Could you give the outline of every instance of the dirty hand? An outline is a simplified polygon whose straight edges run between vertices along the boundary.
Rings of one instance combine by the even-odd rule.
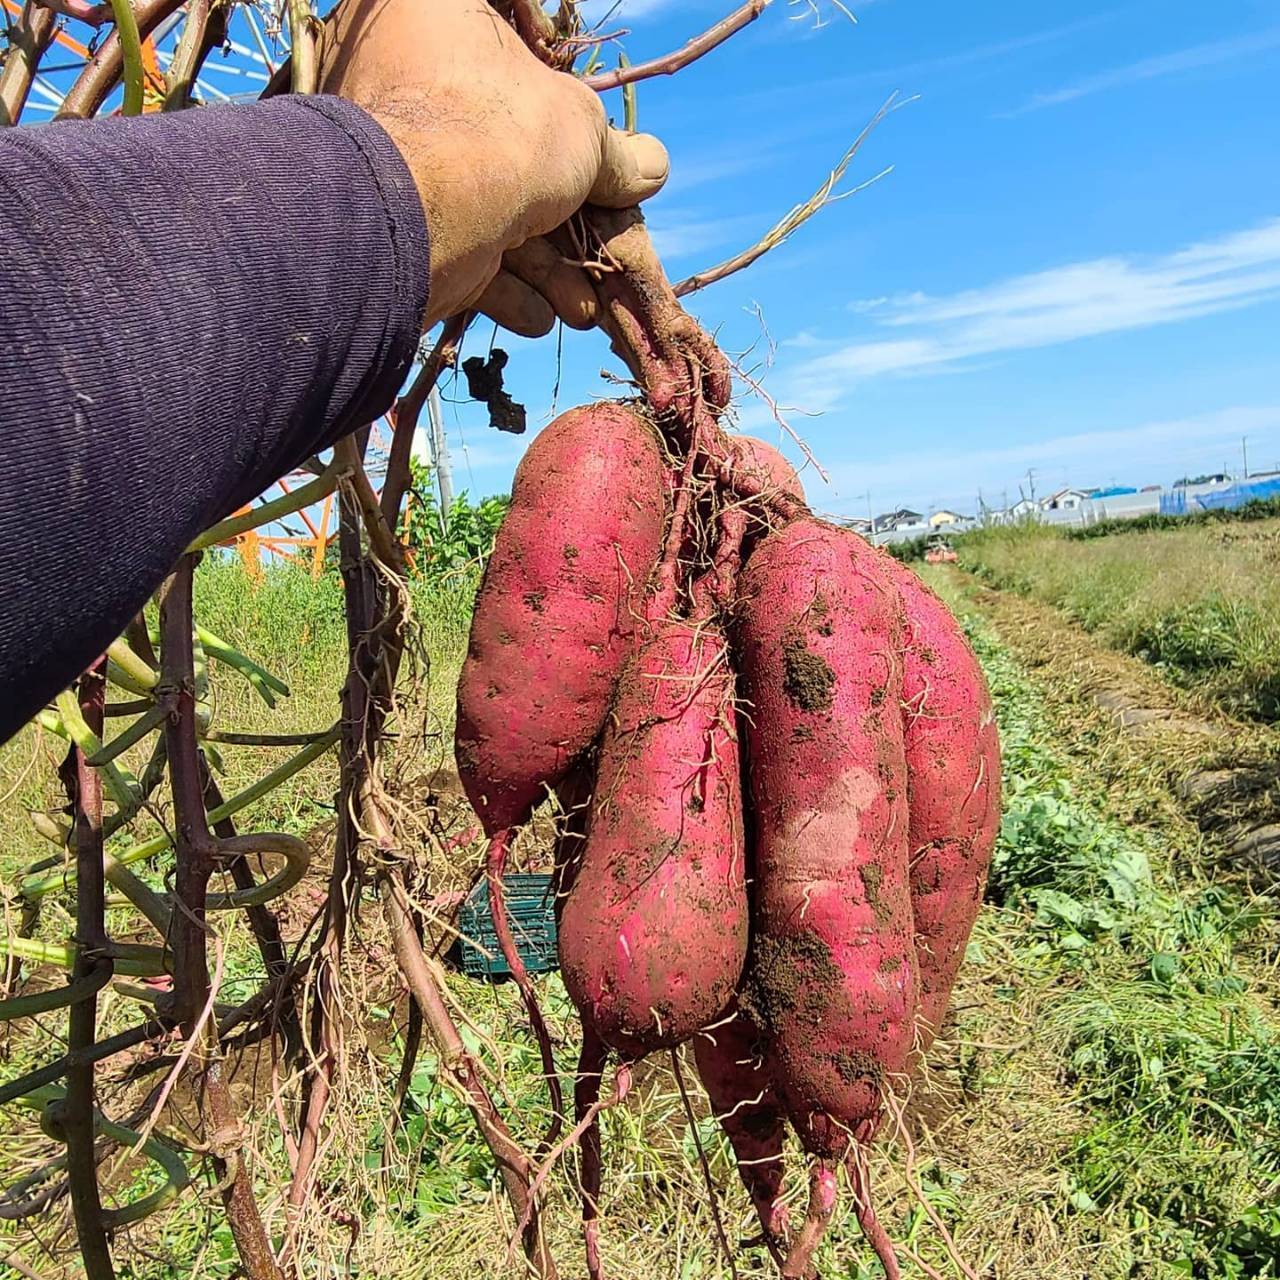
[[[466,307],[475,307],[515,332],[536,337],[551,329],[556,315],[579,329],[593,326],[597,307],[588,279],[543,238],[587,202],[623,209],[653,195],[667,178],[667,154],[656,138],[610,129],[598,96],[572,77],[543,65],[485,0],[344,0],[326,26],[320,45],[320,90],[350,99],[370,113],[395,141],[414,177],[424,204],[431,238],[429,325]]]

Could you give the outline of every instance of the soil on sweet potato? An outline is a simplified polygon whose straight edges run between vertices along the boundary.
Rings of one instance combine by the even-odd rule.
[[[824,658],[808,649],[801,634],[792,631],[783,642],[783,687],[788,699],[799,709],[812,712],[828,712],[832,706],[835,678],[834,671]]]

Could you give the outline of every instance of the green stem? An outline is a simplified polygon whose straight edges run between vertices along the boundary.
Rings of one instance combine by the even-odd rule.
[[[322,499],[335,491],[340,480],[350,474],[350,467],[335,460],[326,467],[322,474],[291,493],[284,495],[241,515],[229,517],[216,524],[197,537],[187,548],[188,553],[205,549],[298,511]]]
[[[291,50],[292,92],[302,95],[316,92],[318,76],[315,40],[311,27],[312,13],[310,0],[288,0],[288,10]]]
[[[624,129],[629,132],[635,132],[637,128],[638,113],[636,89],[634,82],[629,82],[623,86],[624,122]],[[625,68],[631,65],[630,60],[624,52],[619,51],[619,68]]]
[[[75,979],[63,986],[0,1001],[0,1022],[31,1017],[69,1006],[94,997],[111,978],[110,967],[103,967],[84,977]],[[72,957],[68,949],[66,968],[71,968]],[[6,945],[12,949],[12,943],[18,939],[9,939]]]
[[[142,114],[144,79],[141,40],[138,24],[130,0],[111,0],[112,7],[123,61],[124,100],[122,110],[125,116]]]
[[[202,627],[196,626],[196,635],[200,644],[208,655],[221,661],[241,672],[269,705],[274,706],[274,693],[286,697],[290,695],[289,687],[276,676],[220,638]]]
[[[107,656],[122,677],[121,685],[135,693],[147,694],[154,690],[158,682],[158,673],[142,658],[133,649],[124,639],[117,638],[107,649]]]
[[[99,755],[103,749],[101,740],[88,725],[81,714],[76,695],[72,690],[64,690],[55,700],[65,733],[85,755],[86,759]],[[130,807],[133,803],[138,790],[138,781],[130,774],[109,761],[101,766],[103,780],[114,802],[122,809]]]
[[[208,817],[211,824],[233,815],[272,791],[329,750],[338,740],[341,732],[340,725],[335,725],[322,737],[246,789],[209,812]],[[75,880],[74,870],[69,868],[54,875],[38,879],[28,878],[21,883],[20,892],[24,898],[31,899],[69,887]],[[120,864],[131,865],[149,858],[171,847],[173,838],[165,832],[122,853],[117,860]]]
[[[87,763],[94,767],[100,767],[110,762],[148,735],[162,723],[167,714],[166,709],[157,705],[152,707],[108,743],[86,757]]]
[[[165,1185],[142,1199],[117,1209],[104,1210],[102,1214],[104,1225],[115,1228],[137,1221],[155,1212],[173,1199],[190,1181],[190,1174],[180,1154],[153,1137],[143,1141],[139,1132],[109,1119],[96,1109],[93,1118],[95,1131],[123,1146],[136,1147],[163,1170],[167,1179]],[[17,1099],[17,1104],[31,1110],[43,1111],[48,1104],[61,1102],[65,1092],[58,1084],[46,1084]],[[44,1167],[45,1173],[65,1166],[65,1156]]]
[[[77,949],[72,943],[60,943],[7,935],[0,937],[0,950],[29,962],[48,964],[68,971],[74,966]],[[164,953],[161,948],[140,944],[112,942],[107,950],[114,959],[116,971],[126,976],[157,977],[167,972]],[[65,994],[65,990],[59,990],[52,994]],[[50,993],[35,993],[42,996]]]

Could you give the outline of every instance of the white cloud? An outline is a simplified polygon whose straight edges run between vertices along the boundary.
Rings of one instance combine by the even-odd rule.
[[[1262,31],[1182,49],[1171,53],[1151,57],[1082,78],[1057,90],[1033,95],[1025,104],[1006,114],[1013,116],[1068,102],[1103,91],[1221,64],[1280,48],[1280,27],[1272,27]]]
[[[1117,425],[1041,439],[1031,436],[1012,444],[985,449],[965,448],[952,452],[916,449],[879,460],[837,463],[830,468],[832,488],[826,491],[816,479],[807,482],[813,502],[860,514],[861,494],[870,489],[877,507],[907,505],[921,511],[932,502],[971,508],[981,487],[989,504],[998,505],[1005,485],[1012,500],[1016,500],[1018,480],[1034,467],[1041,491],[1073,483],[1080,485],[1170,483],[1181,474],[1239,464],[1241,436],[1248,436],[1252,466],[1269,466],[1280,453],[1280,404],[1255,406],[1233,406],[1195,416],[1129,425]]]
[[[731,245],[733,251],[750,243],[768,227],[768,219],[749,215],[665,217],[661,212],[646,218],[651,238],[659,256],[664,262],[705,253],[711,249]]]
[[[1280,296],[1280,217],[1257,226],[1155,258],[1113,256],[1075,263],[944,296],[917,293],[855,305],[884,336],[872,340],[845,343],[792,369],[787,395],[810,408],[830,408],[853,382],[879,376],[948,371],[966,367],[976,358],[1172,322],[1243,307]]]

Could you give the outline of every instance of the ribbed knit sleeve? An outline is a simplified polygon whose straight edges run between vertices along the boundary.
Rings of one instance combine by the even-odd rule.
[[[155,589],[192,538],[308,456],[387,410],[411,363],[427,301],[428,243],[422,205],[407,168],[391,140],[367,114],[339,98],[285,97],[258,103],[133,118],[61,123],[0,131],[0,731],[1,742],[100,654]]]

